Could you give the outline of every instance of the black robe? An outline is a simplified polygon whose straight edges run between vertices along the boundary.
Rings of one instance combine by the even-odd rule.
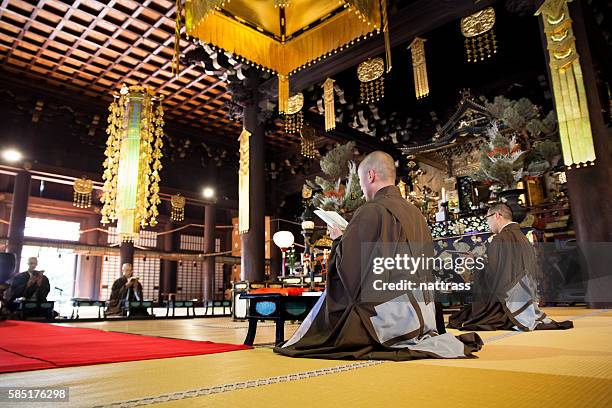
[[[392,256],[400,252],[433,256],[433,243],[426,221],[418,209],[401,197],[396,186],[388,186],[378,191],[373,199],[363,205],[357,210],[343,235],[334,241],[330,258],[325,292],[292,337],[283,345],[275,347],[273,351],[286,356],[337,359],[373,359],[406,360],[421,358],[456,358],[467,357],[482,346],[482,342],[476,334],[466,334],[456,338],[449,333],[439,335],[436,328],[434,297],[430,291],[372,292],[373,280],[380,279],[387,282],[397,281],[398,275],[396,271],[389,270],[379,275],[372,274],[373,258],[381,256]],[[428,270],[421,270],[412,277],[416,280],[432,279]]]
[[[7,304],[11,307],[12,304],[15,299],[23,297],[29,300],[45,301],[50,291],[50,283],[47,277],[43,275],[41,285],[34,284],[28,287],[27,285],[30,279],[30,273],[26,271],[18,274],[13,277],[6,295]]]
[[[505,226],[492,240],[487,249],[487,264],[483,271],[475,274],[473,284],[474,302],[449,317],[448,327],[463,330],[518,330],[525,331],[549,329],[568,329],[573,327],[572,321],[556,322],[549,318],[538,308],[536,281],[535,277],[538,266],[534,248],[515,222]]]
[[[135,282],[130,288],[126,287],[128,281],[125,276],[122,276],[113,283],[106,313],[106,315],[121,315],[127,313],[125,306],[126,300],[130,302],[132,301],[143,300],[142,291],[142,286],[139,282]],[[144,311],[146,315],[146,310],[144,310]]]

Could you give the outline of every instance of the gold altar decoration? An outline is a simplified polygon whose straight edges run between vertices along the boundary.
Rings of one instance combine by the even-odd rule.
[[[328,78],[322,85],[323,89],[323,95],[325,115],[325,130],[328,131],[335,129],[336,125],[335,111],[334,96],[334,79]]]
[[[580,167],[589,164],[593,165],[596,158],[593,141],[586,94],[580,62],[576,47],[569,10],[567,4],[569,0],[546,0],[535,14],[541,16],[546,37],[549,56],[549,64],[556,110],[557,114],[564,162],[567,167]]]
[[[75,180],[73,186],[73,206],[80,208],[90,208],[92,201],[93,181],[83,177],[83,178]]]
[[[185,198],[179,194],[171,196],[171,217],[170,217],[172,221],[179,222],[184,220],[184,210],[186,202]]]
[[[407,194],[406,183],[402,180],[400,180],[396,186],[397,186],[400,192],[400,195],[405,199],[407,198]]]
[[[311,159],[316,157],[315,141],[316,133],[315,129],[310,126],[306,126],[300,131],[301,137],[301,154],[306,157]]]
[[[239,151],[239,229],[239,233],[243,234],[248,232],[250,227],[249,212],[249,181],[250,173],[249,169],[250,163],[250,138],[251,134],[248,130],[243,129],[238,140],[240,144]]]
[[[304,184],[302,188],[302,198],[305,200],[312,198],[313,192],[312,187],[311,189],[308,185]]]
[[[384,97],[384,62],[381,58],[377,58],[369,59],[358,65],[357,72],[358,78],[360,82],[360,103],[375,103]]]
[[[492,7],[488,7],[462,19],[460,25],[461,31],[465,38],[465,46],[466,58],[468,62],[478,62],[490,57],[497,52],[497,42],[494,31],[495,19],[495,12]]]
[[[288,106],[284,118],[285,129],[286,133],[297,133],[301,131],[303,126],[303,117],[302,110],[304,102],[304,98],[302,93],[298,93],[288,99]]]
[[[368,37],[381,32],[381,28],[388,28],[386,12],[386,0],[280,0],[272,2],[247,0],[185,0],[185,19],[186,33],[200,43],[205,43],[234,54],[238,60],[256,67],[279,75],[279,112],[284,113],[285,102],[289,95],[288,81],[291,74],[314,64]],[[390,51],[388,29],[385,34],[386,46]],[[388,69],[392,68],[388,59]]]
[[[155,226],[158,213],[157,206],[161,201],[159,197],[159,187],[163,140],[163,110],[161,104],[162,97],[157,97],[147,86],[124,86],[109,107],[110,114],[108,118],[107,139],[104,164],[101,221],[103,225],[117,220],[117,228],[121,241],[133,241],[138,237],[140,228],[148,225]],[[155,100],[160,102],[155,106]]]
[[[416,98],[418,99],[426,97],[429,93],[429,89],[424,44],[426,40],[418,37],[416,37],[409,46],[412,56],[413,73]]]

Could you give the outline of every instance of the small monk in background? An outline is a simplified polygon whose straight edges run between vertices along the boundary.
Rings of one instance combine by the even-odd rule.
[[[463,330],[515,330],[526,331],[552,329],[570,329],[574,324],[570,321],[557,322],[549,318],[538,306],[536,281],[535,277],[538,266],[535,250],[516,222],[512,222],[512,209],[504,203],[497,203],[489,209],[486,217],[490,231],[495,235],[487,249],[487,263],[485,269],[475,273],[473,282],[474,302],[466,306],[458,312],[450,316],[448,327]]]
[[[50,291],[50,283],[48,278],[44,275],[44,271],[37,270],[38,260],[35,256],[28,259],[28,270],[20,273],[13,277],[6,295],[7,305],[9,309],[13,308],[15,299],[24,298],[28,300],[41,301],[43,302],[47,300],[47,297]]]
[[[126,302],[141,301],[143,300],[143,295],[142,286],[137,277],[133,276],[133,266],[129,263],[122,264],[122,276],[114,282],[112,288],[106,315],[115,316],[126,316],[128,311],[126,306]],[[139,314],[149,315],[144,309],[139,311]]]

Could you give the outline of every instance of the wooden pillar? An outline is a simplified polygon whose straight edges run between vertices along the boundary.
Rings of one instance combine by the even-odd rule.
[[[603,118],[603,111],[598,93],[597,80],[593,58],[587,36],[583,1],[579,0],[568,4],[579,57],[583,75],[596,158],[594,165],[566,171],[573,224],[579,244],[587,264],[588,272],[586,288],[586,301],[590,307],[610,307],[612,303],[612,269],[605,260],[609,258],[610,249],[608,248],[612,243],[612,183],[612,131],[606,127]],[[544,52],[546,56],[548,68],[548,53]],[[545,50],[546,41],[542,35]]]
[[[210,253],[214,252],[215,246],[215,231],[216,221],[215,206],[211,204],[205,206],[204,229],[204,253]],[[210,256],[205,258],[203,272],[203,300],[213,300],[213,290],[215,274],[215,258]]]
[[[87,256],[80,255],[78,258],[78,265],[75,286],[75,290],[74,297],[97,299],[98,295],[100,275],[102,264],[102,257],[98,256]],[[99,239],[100,235],[98,231],[94,230],[82,235],[79,242],[90,245],[100,245]],[[93,215],[81,224],[81,229],[88,229],[97,227],[100,222],[100,215]]]
[[[123,264],[127,263],[134,264],[134,243],[132,242],[121,242],[120,247],[120,266],[121,268]]]
[[[163,294],[176,293],[177,275],[177,262],[167,259],[163,259],[161,262],[160,287],[160,298]],[[166,234],[162,236],[162,250],[165,252],[174,252],[174,241],[173,234]],[[166,226],[165,231],[171,230],[174,227],[171,221]]]
[[[270,201],[272,209],[271,214],[269,241],[270,251],[270,280],[272,281],[276,280],[281,273],[281,264],[282,260],[280,248],[274,244],[273,239],[274,234],[279,230],[279,221],[273,221],[279,218],[279,203],[278,190],[276,180],[272,180],[270,188]]]
[[[30,191],[31,177],[30,172],[23,170],[16,175],[13,193],[13,198],[8,233],[8,244],[5,252],[14,253],[16,260],[15,273],[18,273],[24,236],[24,231],[26,219]]]
[[[265,160],[264,127],[258,120],[259,106],[258,107],[259,98],[257,90],[260,80],[257,70],[251,69],[248,73],[247,87],[250,95],[244,106],[244,126],[251,134],[249,156],[249,202],[250,222],[249,231],[241,235],[242,254],[241,259],[241,279],[251,281],[260,281],[265,280],[265,183],[264,164]]]

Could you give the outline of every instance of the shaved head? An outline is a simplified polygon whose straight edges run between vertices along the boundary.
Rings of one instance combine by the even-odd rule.
[[[386,181],[393,183],[395,182],[396,174],[395,162],[390,155],[382,151],[374,151],[366,156],[359,165],[358,173],[367,173],[368,170],[374,170],[380,179]]]
[[[395,184],[396,172],[394,159],[388,154],[382,151],[376,151],[367,155],[360,164],[358,170],[360,185],[365,196],[368,201],[372,199],[378,190],[384,187]]]

